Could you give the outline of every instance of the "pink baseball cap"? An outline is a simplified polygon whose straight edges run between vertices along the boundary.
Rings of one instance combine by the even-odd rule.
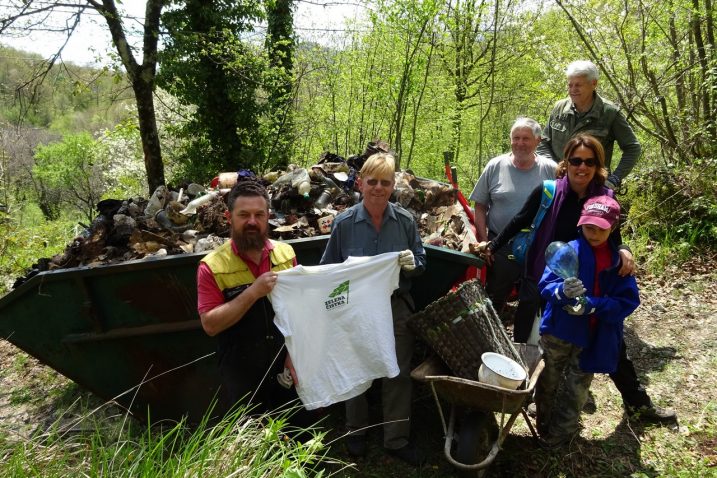
[[[602,229],[611,229],[614,225],[618,223],[620,214],[620,205],[612,198],[606,195],[589,198],[584,205],[578,225],[589,224],[594,225]]]

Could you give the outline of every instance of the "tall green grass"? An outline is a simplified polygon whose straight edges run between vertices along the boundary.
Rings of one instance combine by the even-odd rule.
[[[76,433],[79,421],[63,427],[57,425],[46,433],[29,438],[0,438],[0,476],[18,478],[34,477],[63,478],[70,476],[124,478],[200,477],[204,478],[225,477],[267,478],[275,477],[296,478],[325,476],[324,462],[331,461],[326,456],[325,434],[316,430],[296,430],[289,427],[287,414],[269,414],[253,415],[245,408],[240,408],[215,424],[206,419],[196,427],[189,427],[185,421],[144,426],[138,432],[136,422],[127,423],[122,418],[118,431],[112,431],[106,420],[93,422],[92,412],[82,419],[84,431],[89,423],[94,431]],[[300,439],[291,438],[299,431],[303,432]]]

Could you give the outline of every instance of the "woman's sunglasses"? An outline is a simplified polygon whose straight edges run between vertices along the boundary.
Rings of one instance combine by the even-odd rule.
[[[586,164],[586,167],[594,167],[598,164],[595,158],[581,159],[583,158],[574,157],[570,157],[572,158],[568,158],[568,160],[569,164],[573,166],[578,167],[582,164]]]
[[[369,186],[376,186],[380,181],[381,187],[382,185],[385,189],[391,186],[393,182],[390,180],[380,180],[372,178],[365,181]]]

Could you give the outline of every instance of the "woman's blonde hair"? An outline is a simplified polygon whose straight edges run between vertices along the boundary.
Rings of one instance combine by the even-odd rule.
[[[360,176],[362,177],[371,176],[377,178],[387,178],[394,179],[395,167],[395,158],[390,154],[381,152],[371,155],[364,163],[360,171]]]

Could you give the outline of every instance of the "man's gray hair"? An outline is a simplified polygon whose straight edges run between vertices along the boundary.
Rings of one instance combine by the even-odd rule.
[[[514,130],[519,129],[530,129],[533,133],[534,137],[536,138],[540,137],[542,133],[542,129],[539,123],[533,119],[528,117],[518,117],[512,126],[510,131],[511,137]]]
[[[584,60],[579,60],[571,63],[567,66],[566,71],[566,77],[569,78],[581,76],[585,76],[589,81],[598,80],[599,75],[599,71],[596,65],[590,61]]]

